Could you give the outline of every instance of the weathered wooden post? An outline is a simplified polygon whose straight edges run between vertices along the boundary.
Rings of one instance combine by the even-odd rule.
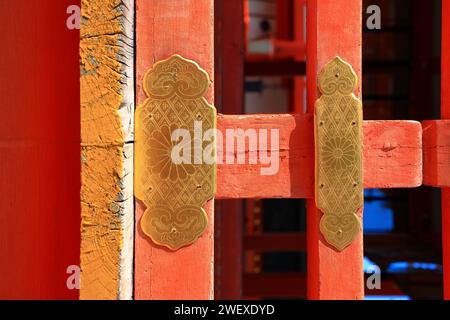
[[[82,0],[82,22],[80,35],[81,144],[81,215],[82,219],[81,232],[81,278],[80,299],[131,299],[133,287],[132,281],[134,212],[133,211],[133,145],[134,81],[134,43],[133,39],[134,17],[134,0]]]

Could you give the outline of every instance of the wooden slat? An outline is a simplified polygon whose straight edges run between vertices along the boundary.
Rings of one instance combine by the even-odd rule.
[[[248,297],[271,298],[306,298],[306,276],[302,273],[261,273],[259,274],[244,274],[243,289],[244,296]]]
[[[442,58],[441,71],[441,119],[450,119],[450,0],[442,0],[442,50],[441,54]],[[442,188],[442,216],[443,252],[444,274],[444,298],[450,300],[450,188]],[[443,174],[450,175],[448,171]]]
[[[157,61],[165,59],[174,54],[179,54],[186,58],[196,61],[214,79],[214,0],[180,0],[176,1],[158,0],[138,0],[136,8],[136,40],[137,100],[140,104],[146,99],[141,85],[144,72],[150,68]],[[175,252],[171,252],[155,245],[145,237],[136,222],[135,253],[135,299],[213,299],[213,249],[213,200],[204,208],[208,215],[209,225],[207,229],[200,239],[192,245]],[[139,222],[144,210],[141,202],[136,202],[136,221]],[[210,88],[209,93],[205,96],[210,103],[214,103],[214,88]]]
[[[133,232],[134,219],[133,214],[133,146],[132,142],[134,97],[133,52],[133,32],[134,0],[83,0],[80,41],[81,76],[80,80],[81,102],[81,174],[82,178],[81,195],[81,215],[82,219],[81,238],[81,282],[80,299],[131,299],[132,292]]]
[[[308,13],[307,20],[308,43],[307,48],[307,72],[308,112],[313,115],[315,102],[317,98],[317,75],[328,62],[337,55],[352,65],[359,79],[361,79],[361,67],[362,23],[361,19],[362,5],[362,0],[335,0],[331,1],[307,0]],[[307,287],[309,299],[360,299],[364,298],[363,269],[363,240],[361,231],[350,247],[339,253],[325,243],[319,231],[319,225],[322,214],[316,207],[314,201],[308,201],[307,221],[308,267],[307,271],[308,279]],[[361,95],[361,87],[359,86],[355,93],[357,97]]]
[[[423,167],[424,175],[424,184],[436,187],[450,187],[450,120],[433,120],[428,121],[424,121],[422,125],[423,127],[423,139],[424,169]]]
[[[296,115],[282,114],[280,115],[246,115],[236,116],[218,115],[218,130],[224,133],[228,129],[268,129],[278,129],[280,137],[279,170],[277,174],[270,176],[261,176],[261,164],[219,164],[217,176],[217,198],[312,198],[314,194],[314,153],[313,120],[312,115],[302,114]],[[422,181],[422,131],[420,123],[412,121],[364,121],[364,179],[366,188],[404,188],[421,186]],[[225,141],[223,146],[218,148],[226,154]],[[247,155],[250,151],[247,143],[245,152]],[[235,150],[234,157],[238,156]]]

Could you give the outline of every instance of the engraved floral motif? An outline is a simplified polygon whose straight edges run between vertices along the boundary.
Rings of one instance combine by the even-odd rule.
[[[332,138],[326,141],[322,147],[322,160],[324,165],[334,170],[342,170],[350,168],[355,163],[355,159],[354,146],[351,140],[347,139],[343,137],[335,137],[337,138]]]
[[[174,147],[179,142],[173,142],[171,138],[171,134],[177,127],[170,128],[167,126],[162,126],[160,130],[155,130],[147,143],[153,147],[147,152],[149,166],[153,174],[157,174],[163,180],[171,179],[171,181],[184,180],[190,175],[195,173],[195,170],[193,166],[184,164],[175,164],[172,158],[172,154],[171,153]],[[184,148],[186,147],[183,143],[179,143],[179,146]],[[183,142],[191,144],[190,140],[186,142]]]

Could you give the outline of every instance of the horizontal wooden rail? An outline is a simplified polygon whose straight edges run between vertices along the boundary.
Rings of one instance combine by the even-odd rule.
[[[261,252],[300,252],[306,250],[306,234],[301,232],[295,233],[267,233],[244,236],[244,250],[253,250]],[[368,234],[364,235],[364,242],[367,247],[385,247],[394,248],[403,247],[417,243],[410,235],[403,233],[387,233],[385,234]]]
[[[243,293],[244,297],[276,298],[306,298],[306,275],[303,273],[260,273],[258,274],[245,274],[243,280]]]
[[[264,234],[250,235],[244,236],[244,250],[252,250],[269,252],[270,251],[275,251],[279,252],[282,251],[287,252],[306,251],[306,233],[270,233],[268,234]]]
[[[286,77],[291,76],[297,76],[306,75],[306,65],[305,61],[279,60],[270,61],[262,60],[246,60],[244,67],[244,71],[246,76],[282,76]]]
[[[217,169],[217,198],[312,198],[314,193],[314,142],[313,117],[309,115],[299,115],[282,114],[278,115],[248,115],[234,116],[218,115],[217,128],[225,135],[226,129],[253,129],[257,131],[261,129],[267,129],[270,137],[270,130],[279,129],[279,168],[277,173],[273,175],[262,175],[260,169],[268,165],[254,164],[219,164]],[[365,188],[406,188],[417,187],[422,184],[422,128],[420,122],[410,121],[364,121],[364,180]],[[247,142],[246,149],[232,153],[235,159],[242,153],[249,155],[257,153],[261,150],[250,150]],[[223,146],[218,145],[219,155],[223,152],[225,160],[227,152],[224,139]]]
[[[281,59],[292,58],[305,55],[306,47],[302,42],[298,41],[287,40],[277,39],[264,39],[260,40],[256,40],[249,43],[247,55],[247,60],[253,61],[258,60],[274,60]]]

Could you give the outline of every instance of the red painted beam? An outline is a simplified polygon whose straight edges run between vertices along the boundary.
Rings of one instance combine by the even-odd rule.
[[[263,40],[256,40],[249,43],[249,52],[247,56],[247,60],[251,61],[266,60],[278,60],[297,57],[298,56],[304,56],[306,48],[305,49],[305,44],[299,41],[288,40],[274,39],[267,39]]]
[[[441,73],[441,119],[450,119],[450,0],[442,0],[442,32]],[[444,298],[450,300],[450,188],[442,188],[442,216],[443,252],[444,274]],[[447,175],[450,175],[450,172],[446,171]]]
[[[286,114],[278,115],[250,115],[234,116],[218,115],[217,128],[225,135],[226,129],[256,129],[279,130],[280,143],[279,148],[279,170],[275,175],[267,176],[261,175],[261,168],[267,166],[259,164],[226,164],[219,164],[217,174],[217,198],[312,198],[314,194],[314,156],[313,115],[303,114],[294,115]],[[364,133],[364,179],[366,188],[404,188],[421,186],[422,180],[422,129],[420,123],[412,121],[365,121],[363,125]],[[259,150],[250,150],[247,142],[246,149],[242,151],[246,156]],[[226,155],[225,141],[223,146],[217,148],[225,153],[224,160]],[[236,150],[232,157],[237,158]]]
[[[302,273],[259,273],[257,274],[248,274],[244,275],[243,288],[244,296],[248,297],[269,298],[306,298],[306,275]]]
[[[258,235],[248,235],[244,237],[244,250],[253,250],[257,251],[266,252],[272,251],[273,252],[279,252],[283,251],[286,252],[305,251],[306,247],[306,233],[275,233],[263,234],[265,233]]]
[[[450,187],[450,120],[437,120],[424,121],[422,125],[423,127],[423,142],[424,164],[424,184],[436,187]]]
[[[261,234],[246,235],[244,238],[244,250],[253,250],[261,252],[300,252],[306,250],[306,233],[263,233]],[[374,234],[364,235],[364,242],[372,247],[383,247],[392,248],[403,247],[414,244],[414,239],[409,235],[401,233],[390,233],[386,234]]]

